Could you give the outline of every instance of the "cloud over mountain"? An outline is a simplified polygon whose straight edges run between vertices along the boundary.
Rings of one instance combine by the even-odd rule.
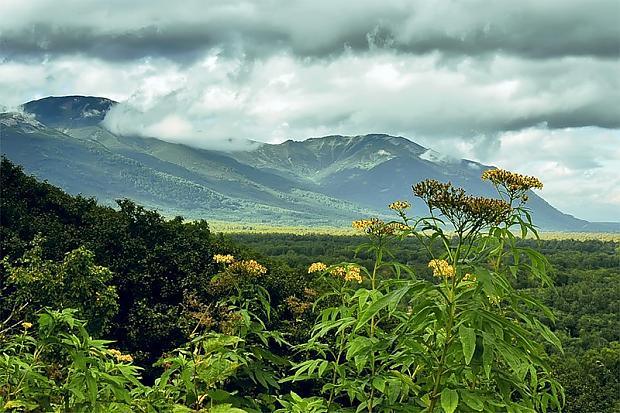
[[[442,1],[344,1],[337,4],[325,1],[190,1],[179,4],[155,0],[150,2],[45,0],[20,1],[9,0],[0,2],[0,105],[12,106],[43,96],[82,94],[108,97],[123,102],[109,114],[105,124],[116,132],[156,137],[206,148],[239,148],[249,139],[270,142],[334,134],[348,135],[381,132],[412,137],[430,148],[487,162],[500,158],[503,164],[542,177],[552,187],[563,188],[558,170],[569,170],[575,187],[597,188],[600,193],[620,193],[617,181],[591,179],[587,176],[610,176],[620,168],[619,158],[602,161],[620,141],[620,4],[616,0],[489,2],[478,0]],[[558,204],[573,204],[575,198],[558,189],[550,200]],[[505,148],[523,145],[509,157]],[[524,145],[538,145],[546,150],[530,151]],[[573,157],[562,150],[569,145],[577,156]],[[594,200],[592,193],[581,192],[584,199]],[[575,158],[580,158],[584,168],[576,168]],[[620,210],[620,200],[607,199]],[[522,136],[535,136],[535,144],[526,140]],[[584,208],[564,209],[579,214]]]

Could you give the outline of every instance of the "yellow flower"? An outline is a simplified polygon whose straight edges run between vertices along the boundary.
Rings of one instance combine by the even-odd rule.
[[[367,231],[372,228],[376,226],[382,225],[385,223],[384,222],[376,218],[372,218],[370,219],[366,219],[356,220],[352,222],[352,227],[359,230]]]
[[[359,283],[363,280],[360,273],[360,268],[355,265],[347,265],[345,266],[341,266],[335,267],[330,270],[330,274],[331,274],[337,277],[342,278],[346,281],[355,281]]]
[[[466,273],[463,278],[462,280],[465,281],[471,281],[473,282],[477,280],[477,277],[475,275],[468,273]]]
[[[368,234],[379,235],[392,235],[398,230],[403,230],[408,229],[405,224],[397,223],[385,223],[384,221],[377,218],[372,218],[368,219],[357,220],[352,222],[352,227],[356,229],[364,231]]]
[[[521,191],[525,191],[533,188],[536,189],[543,189],[543,183],[535,177],[531,176],[527,176],[500,169],[490,169],[484,171],[482,175],[482,180],[488,180],[497,185],[501,185],[512,192]]]
[[[131,362],[133,361],[133,357],[131,355],[127,354],[121,354],[117,359],[118,361]]]
[[[501,301],[501,299],[499,296],[495,295],[490,295],[492,296],[488,296],[489,302],[494,305],[499,305]]]
[[[234,256],[229,254],[225,255],[219,254],[215,254],[213,257],[213,261],[220,264],[229,264],[233,262],[234,262]]]
[[[119,350],[111,348],[113,349],[107,349],[107,353],[112,356],[118,361],[131,362],[133,361],[133,357],[131,355],[127,354],[122,354]]]
[[[410,229],[411,228],[407,225],[402,223],[394,222],[393,222],[386,225],[388,229],[388,231],[396,232],[399,231],[406,231]]]
[[[343,279],[346,274],[346,270],[344,267],[340,266],[330,269],[329,273],[337,277],[342,277]]]
[[[315,262],[310,265],[308,269],[308,273],[312,273],[321,272],[325,271],[327,269],[327,265],[321,262]]]
[[[406,201],[396,201],[392,203],[388,206],[388,207],[393,210],[397,211],[401,211],[405,209],[407,209],[411,207],[410,203]]]
[[[345,281],[354,281],[358,283],[362,283],[362,278],[360,272],[360,268],[356,266],[348,266],[346,270],[346,273],[344,277]]]
[[[245,272],[250,275],[256,276],[265,275],[268,269],[254,260],[243,260],[238,262],[234,262],[230,267],[231,270],[235,271],[241,271]]]
[[[293,296],[290,296],[285,300],[291,312],[297,317],[299,317],[309,309],[312,307],[312,303],[302,301],[297,298]]]
[[[439,277],[444,277],[449,278],[454,276],[455,272],[454,267],[449,264],[446,260],[440,259],[433,259],[428,263],[428,267],[433,269],[433,275]]]
[[[25,322],[21,323],[21,326],[25,329],[23,330],[27,330],[30,329],[33,325],[32,323],[28,322]]]

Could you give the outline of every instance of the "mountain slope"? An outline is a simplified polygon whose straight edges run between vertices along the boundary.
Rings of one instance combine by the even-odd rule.
[[[474,194],[493,196],[492,186],[480,180],[480,173],[489,167],[475,162],[444,157],[405,138],[378,134],[358,136],[330,136],[302,141],[287,141],[278,145],[263,144],[246,151],[228,153],[194,148],[150,138],[114,135],[99,125],[115,102],[103,98],[71,96],[47,98],[27,103],[22,107],[27,114],[5,113],[0,115],[0,150],[15,162],[23,165],[26,171],[61,187],[71,193],[83,193],[110,204],[117,198],[127,197],[170,214],[180,214],[193,218],[262,222],[275,224],[340,225],[361,216],[386,214],[386,204],[398,199],[411,199],[411,185],[426,178],[448,181]],[[620,224],[592,224],[561,213],[533,193],[530,198],[536,222],[546,229],[580,231],[620,230]]]
[[[117,198],[127,197],[170,214],[180,214],[193,218],[201,218],[273,222],[284,218],[290,222],[296,221],[309,224],[315,222],[328,223],[327,219],[345,222],[362,213],[369,213],[355,205],[315,192],[311,188],[241,163],[221,153],[195,149],[154,139],[134,137],[117,137],[99,126],[53,129],[27,116],[14,113],[0,114],[0,150],[13,161],[24,166],[25,170],[60,186],[69,192],[95,196],[109,205]]]

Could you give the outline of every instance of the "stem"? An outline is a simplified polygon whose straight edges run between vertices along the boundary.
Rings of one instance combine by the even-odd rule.
[[[435,382],[434,386],[433,391],[430,398],[429,413],[433,413],[436,403],[438,399],[440,385],[442,376],[444,372],[444,369],[447,353],[448,348],[451,343],[452,335],[452,329],[454,321],[454,310],[455,312],[454,302],[450,302],[450,310],[446,330],[446,339],[443,347],[442,354],[440,359],[439,366],[435,378]]]
[[[379,240],[376,253],[376,257],[371,278],[371,287],[373,292],[376,291],[376,278],[377,272],[382,262],[383,249],[382,238],[379,238]],[[375,363],[376,362],[375,358],[374,349],[371,354],[371,374],[370,381],[371,385],[370,394],[368,402],[368,412],[372,413],[373,406],[374,392],[374,387],[372,387],[372,381],[374,378],[376,372]],[[375,317],[373,316],[370,321],[370,331],[369,338],[373,338],[375,333],[376,323]]]
[[[449,289],[448,300],[449,307],[448,318],[446,325],[446,337],[439,362],[438,370],[436,374],[434,387],[430,398],[429,413],[433,413],[438,399],[439,391],[442,377],[444,370],[448,349],[451,344],[452,338],[452,330],[454,322],[456,309],[455,295],[456,283],[456,269],[462,243],[462,234],[459,234],[459,242],[453,257],[454,275],[453,274],[451,286],[446,279],[446,285]]]
[[[344,335],[344,328],[340,334],[340,343],[337,356],[336,355],[335,366],[338,367],[340,362],[340,359],[344,350],[344,344],[345,340]],[[335,368],[334,370],[332,384],[328,401],[328,409],[330,408],[334,398],[335,394],[335,387],[337,379],[337,372]],[[344,291],[344,283],[340,288],[340,295],[342,302],[342,308],[346,307],[344,296],[345,298]]]

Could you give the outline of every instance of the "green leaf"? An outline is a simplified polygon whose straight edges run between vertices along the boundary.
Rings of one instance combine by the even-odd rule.
[[[320,376],[321,378],[326,369],[329,365],[329,361],[325,360],[324,361],[323,360],[319,366],[318,371],[319,378]]]
[[[483,411],[484,407],[484,402],[478,396],[467,391],[462,390],[460,393],[462,399],[465,404],[473,410],[478,411]]]
[[[483,337],[483,365],[487,380],[489,379],[494,356],[494,351],[492,345],[493,344],[490,338],[486,334]]]
[[[459,328],[459,335],[462,346],[463,352],[465,359],[466,364],[469,365],[474,354],[476,345],[476,334],[474,329],[466,327],[462,325]]]
[[[372,386],[380,392],[383,393],[385,392],[386,381],[385,378],[381,377],[375,377],[372,381]]]
[[[232,405],[230,404],[221,404],[212,407],[208,409],[208,413],[247,413],[246,411],[238,408],[232,407]]]
[[[563,353],[562,345],[560,341],[556,335],[545,325],[538,320],[534,320],[537,331],[546,341],[553,345]]]
[[[441,393],[441,405],[446,413],[454,413],[458,405],[459,397],[457,391],[452,389],[445,388]]]
[[[357,324],[354,331],[358,330],[363,326],[373,317],[383,309],[388,306],[391,312],[394,310],[403,297],[410,289],[410,287],[406,285],[405,287],[392,291],[371,304],[364,312],[360,314]]]

